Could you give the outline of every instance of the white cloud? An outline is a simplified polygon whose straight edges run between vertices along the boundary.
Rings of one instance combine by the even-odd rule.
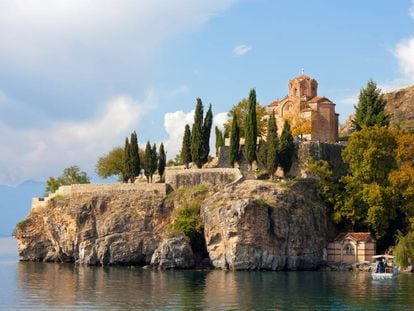
[[[213,15],[232,4],[235,0],[203,0],[199,1],[187,0],[170,1],[160,0],[69,0],[2,0],[0,6],[0,62],[8,66],[12,65],[26,70],[35,69],[42,69],[42,64],[49,63],[71,67],[82,68],[84,72],[89,72],[92,68],[105,67],[115,62],[119,65],[124,64],[129,65],[141,59],[141,64],[147,63],[153,50],[166,38],[182,30],[190,30],[205,22]]]
[[[185,84],[183,84],[179,86],[171,91],[170,94],[173,96],[175,96],[188,93],[190,90],[190,88]]]
[[[222,131],[224,130],[224,125],[227,121],[229,119],[228,114],[227,112],[223,112],[216,114],[214,117],[213,123],[213,127],[216,126]]]
[[[179,111],[167,113],[164,116],[164,128],[168,135],[168,137],[164,144],[167,151],[167,155],[168,159],[174,158],[175,156],[181,149],[182,140],[184,132],[185,125],[187,124],[191,127],[193,123],[194,119],[194,110],[187,113],[180,110]]]
[[[404,77],[405,77],[411,81],[414,81],[414,37],[407,40],[404,40],[397,44],[397,45],[395,49],[395,55],[397,58],[399,62],[400,68]]]
[[[166,113],[164,117],[164,128],[168,135],[168,137],[165,142],[165,146],[168,153],[168,159],[174,158],[177,153],[181,150],[182,141],[184,132],[185,125],[188,124],[191,129],[194,119],[194,110],[187,113],[180,110],[175,112]],[[222,131],[224,127],[224,123],[228,120],[227,113],[223,112],[216,114],[213,118],[213,122],[210,139],[210,154],[214,153],[215,139],[215,133],[214,129],[217,125]]]
[[[239,57],[244,55],[248,53],[252,50],[252,46],[243,44],[235,47],[233,51],[234,55],[234,56]]]
[[[355,94],[351,95],[341,99],[337,102],[340,104],[349,105],[356,105],[358,101],[359,92]]]
[[[389,91],[408,86],[414,83],[414,37],[409,38],[401,40],[396,46],[393,52],[399,64],[401,75],[400,77],[392,81],[384,83],[382,89],[385,91]],[[412,1],[412,5],[409,11],[409,14],[412,19],[414,19],[414,1]]]
[[[92,170],[99,156],[108,151],[116,145],[122,145],[124,137],[132,131],[139,120],[143,118],[155,105],[155,95],[151,90],[143,102],[138,102],[127,96],[118,96],[108,101],[103,110],[97,115],[89,119],[77,122],[71,121],[53,124],[41,129],[15,129],[0,122],[0,143],[2,150],[0,157],[0,183],[15,184],[28,179],[38,179],[43,180],[49,176],[60,174],[64,167],[75,164],[88,171]]]

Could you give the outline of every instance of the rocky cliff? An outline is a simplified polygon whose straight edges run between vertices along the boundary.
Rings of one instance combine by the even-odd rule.
[[[390,122],[392,126],[396,126],[408,130],[414,130],[414,86],[410,86],[402,89],[384,94],[384,98],[387,102],[386,109],[390,116]]]
[[[390,117],[390,125],[396,127],[410,131],[414,130],[414,85],[406,88],[400,89],[392,92],[384,93],[384,98],[387,102],[385,108]],[[353,120],[354,118],[354,112],[347,117],[344,123],[340,128],[339,132],[340,136],[347,136],[351,134],[354,130]]]
[[[16,234],[19,245],[19,255],[22,260],[61,262],[74,262],[92,265],[109,265],[113,264],[132,265],[151,265],[166,268],[191,268],[195,266],[197,254],[192,252],[190,240],[181,234],[171,236],[171,225],[176,214],[178,195],[168,195],[165,183],[153,185],[115,185],[104,189],[98,187],[73,191],[63,196],[59,195],[32,210],[27,219],[17,225]],[[288,183],[276,183],[249,180],[226,186],[210,187],[199,207],[204,228],[205,248],[213,266],[217,268],[244,269],[265,269],[272,270],[317,268],[323,257],[323,251],[327,243],[327,219],[325,210],[311,181],[302,181]],[[190,225],[192,219],[185,219]],[[186,202],[192,207],[191,202]]]
[[[149,264],[153,253],[162,239],[162,235],[170,220],[172,207],[163,203],[166,193],[166,184],[156,184],[143,187],[132,185],[115,185],[111,187],[103,186],[92,189],[87,184],[69,194],[56,196],[41,206],[35,206],[25,220],[17,225],[16,234],[20,258],[26,260],[53,262],[75,262],[93,265],[125,264],[140,265]]]
[[[248,180],[234,187],[216,193],[204,202],[202,210],[202,216],[204,220],[206,245],[212,264],[218,268],[226,268],[238,270],[252,269],[283,270],[311,269],[319,266],[327,243],[327,217],[325,207],[321,204],[317,193],[312,182],[296,182],[291,185],[252,181]]]

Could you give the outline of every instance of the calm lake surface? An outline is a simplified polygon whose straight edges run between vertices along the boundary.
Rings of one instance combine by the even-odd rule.
[[[16,252],[16,242],[12,239],[0,239],[0,310],[7,310],[141,310],[301,310],[414,310],[414,276],[403,274],[391,281],[373,281],[367,273],[335,272],[248,272],[202,271],[156,271],[124,267],[99,268],[78,266],[67,264],[19,263]]]

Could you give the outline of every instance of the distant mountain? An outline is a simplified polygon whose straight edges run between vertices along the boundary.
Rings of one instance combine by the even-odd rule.
[[[402,89],[384,94],[384,97],[387,101],[386,109],[389,114],[391,118],[391,125],[404,129],[409,130],[414,130],[414,86],[410,86]]]
[[[15,187],[10,186],[0,185],[0,237],[5,237],[11,235],[16,223],[24,219],[28,213],[31,207],[31,198],[41,196],[44,192],[45,186],[45,182],[27,181]]]
[[[407,130],[414,131],[414,86],[411,86],[388,93],[384,93],[384,98],[387,102],[386,106],[386,110],[390,116],[390,125],[396,127]],[[340,136],[346,136],[351,134],[354,129],[352,121],[354,117],[354,112],[347,117],[344,124],[339,129]]]

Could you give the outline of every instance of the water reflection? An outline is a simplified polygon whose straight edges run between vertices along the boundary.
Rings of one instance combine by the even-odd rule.
[[[19,263],[17,267],[17,305],[40,309],[93,309],[97,310],[112,309],[126,310],[139,309],[179,309],[183,310],[206,309],[214,310],[221,309],[247,309],[266,310],[305,309],[354,310],[377,309],[406,309],[414,304],[411,294],[414,289],[414,278],[410,275],[401,275],[396,280],[388,282],[373,282],[367,273],[311,272],[247,272],[203,271],[156,271],[123,267],[95,268],[65,264]]]

